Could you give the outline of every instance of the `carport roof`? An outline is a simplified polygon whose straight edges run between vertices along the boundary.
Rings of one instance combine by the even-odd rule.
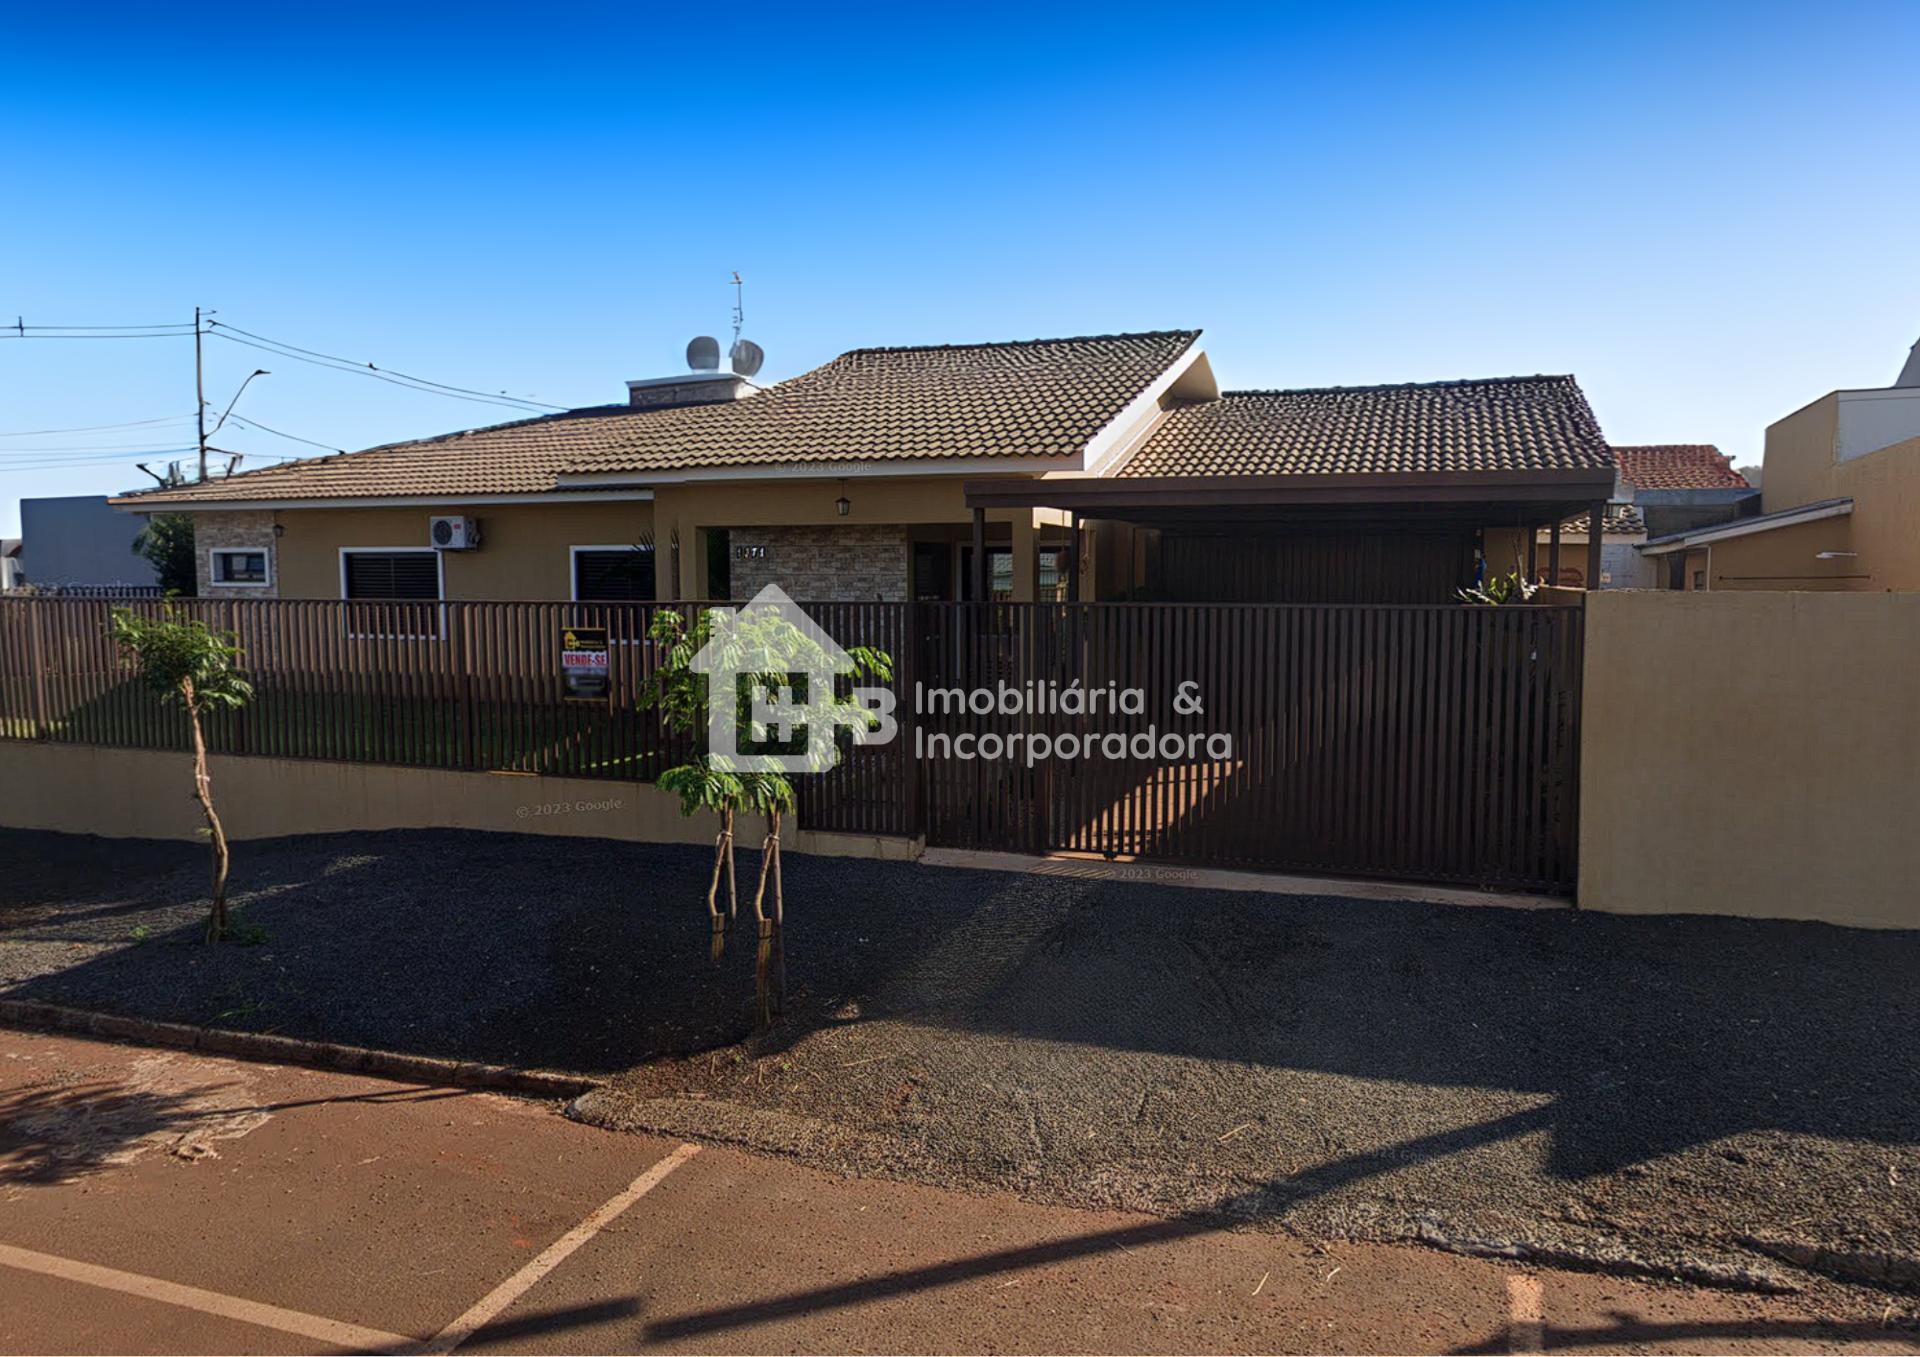
[[[1581,389],[1572,376],[1527,376],[1396,385],[1223,393],[1218,399],[1172,408],[1136,454],[1117,472],[1120,477],[1522,473],[1544,471],[1593,471],[1612,479],[1615,460]]]
[[[1559,521],[1609,499],[1616,483],[1613,455],[1580,388],[1571,376],[1531,376],[1388,386],[1227,393],[1217,399],[1169,408],[1136,452],[1112,475],[968,481],[967,503],[976,508],[1054,507],[1099,517],[1162,525],[1283,523],[1357,529],[1364,527],[1531,525]]]

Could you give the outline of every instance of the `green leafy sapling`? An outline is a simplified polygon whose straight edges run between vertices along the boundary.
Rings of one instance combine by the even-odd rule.
[[[659,666],[643,685],[639,706],[658,710],[668,728],[704,744],[711,708],[708,674],[694,669],[695,657],[719,636],[713,668],[736,672],[735,711],[748,711],[756,694],[776,702],[799,675],[832,670],[826,651],[813,636],[772,610],[701,611],[690,628],[678,610],[661,609],[648,633],[660,650]],[[739,912],[733,853],[735,821],[740,812],[764,815],[768,826],[753,903],[759,938],[756,977],[759,1023],[767,1026],[785,992],[783,951],[777,983],[768,973],[785,918],[780,851],[782,819],[796,807],[796,788],[785,772],[742,768],[737,760],[703,747],[690,761],[664,771],[656,785],[680,797],[682,814],[713,813],[720,823],[706,901],[712,924],[712,957],[717,962],[723,953],[726,930]],[[894,666],[885,651],[857,645],[846,650],[854,676],[891,681]],[[860,733],[879,726],[854,695],[828,691],[818,699],[846,710],[836,721]],[[806,772],[827,772],[839,757],[836,743],[821,754],[812,746],[792,752],[806,760]],[[723,875],[727,886],[727,907],[723,913],[717,898]],[[743,670],[746,656],[763,667]]]
[[[229,931],[226,892],[231,859],[226,835],[213,801],[203,718],[207,711],[240,708],[253,696],[253,687],[236,666],[240,655],[233,634],[212,631],[201,621],[183,616],[169,603],[155,616],[144,616],[124,607],[112,611],[108,633],[117,646],[134,660],[140,680],[157,693],[163,702],[182,707],[187,715],[192,747],[194,794],[205,818],[212,857],[211,872],[212,900],[205,936],[208,942],[219,942]]]

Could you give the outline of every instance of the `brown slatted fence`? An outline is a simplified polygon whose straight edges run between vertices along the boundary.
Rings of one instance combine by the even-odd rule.
[[[956,847],[1046,851],[1557,891],[1571,891],[1575,877],[1579,692],[1583,610],[1577,607],[1472,608],[1458,605],[917,604],[923,683],[972,689],[1078,682],[1096,708],[1023,714],[923,712],[918,719],[926,735],[1046,733],[1057,743],[1051,756],[1030,769],[1020,758],[931,759],[923,765],[929,842]],[[1123,710],[1107,694],[1140,692],[1139,710]],[[1185,683],[1199,710],[1183,714],[1174,703]],[[1213,733],[1231,737],[1231,751],[1205,743]]]
[[[657,665],[658,648],[647,636],[657,608],[693,606],[622,603],[432,603],[284,600],[181,600],[172,607],[236,637],[255,698],[239,712],[211,714],[207,732],[214,752],[651,781],[670,759],[686,758],[690,744],[663,731],[656,714],[636,709],[640,686]],[[184,717],[141,686],[107,634],[115,606],[156,616],[164,605],[156,599],[64,598],[0,600],[0,737],[172,751],[188,747]],[[608,627],[612,693],[604,703],[565,699],[559,669],[560,632],[570,624]]]
[[[1574,883],[1582,608],[1472,606],[1014,603],[806,604],[829,636],[891,654],[899,736],[890,744],[853,746],[834,772],[800,780],[802,826],[888,836],[923,830],[933,844],[1032,852],[1052,851],[1568,891]],[[660,656],[647,633],[660,607],[691,615],[701,604],[188,600],[180,609],[237,636],[257,697],[242,711],[213,718],[209,739],[217,752],[646,781],[693,751],[635,703]],[[106,635],[112,607],[158,612],[154,599],[32,598],[0,600],[0,737],[175,751],[187,747],[183,717],[141,687]],[[562,697],[558,637],[567,625],[605,626],[611,635],[611,698],[577,703]],[[1126,754],[1026,759],[1005,746],[1033,738],[1125,741]],[[999,740],[998,757],[952,758],[958,740]],[[1097,709],[1069,711],[1046,699],[1077,683]],[[1183,742],[1140,759],[1134,744],[1151,736]],[[1232,737],[1230,753],[1185,742],[1215,732]],[[1191,683],[1198,713],[1173,707],[1182,683]],[[1121,710],[1111,695],[1140,690],[1141,710]],[[997,699],[1010,689],[1024,704],[1011,712]],[[995,695],[985,710],[968,701],[975,691]]]

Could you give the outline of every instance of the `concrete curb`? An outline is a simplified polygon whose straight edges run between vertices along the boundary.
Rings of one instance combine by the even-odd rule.
[[[82,1010],[44,1002],[0,999],[0,1026],[68,1032],[109,1039],[196,1050],[227,1056],[404,1079],[446,1086],[497,1090],[548,1098],[573,1098],[602,1086],[603,1081],[582,1075],[422,1056],[260,1033],[249,1033]]]

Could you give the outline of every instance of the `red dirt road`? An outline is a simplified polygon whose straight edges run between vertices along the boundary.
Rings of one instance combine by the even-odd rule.
[[[544,1105],[491,1095],[0,1030],[0,1349],[9,1352],[286,1352],[402,1349],[563,1352],[696,1351],[1826,1351],[1920,1351],[1913,1334],[1881,1327],[1876,1314],[1835,1325],[1806,1315],[1791,1298],[1764,1298],[1534,1269],[1410,1248],[1312,1243],[1246,1231],[1190,1233],[1149,1217],[1065,1210],[894,1183],[835,1179],[785,1162],[577,1126]]]

